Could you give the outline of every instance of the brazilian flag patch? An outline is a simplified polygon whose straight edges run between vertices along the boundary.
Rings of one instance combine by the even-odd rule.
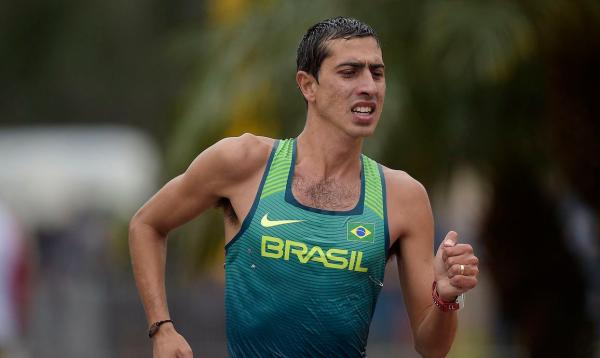
[[[373,243],[374,239],[374,224],[368,223],[363,223],[349,222],[347,225],[347,241],[353,241],[366,242]]]

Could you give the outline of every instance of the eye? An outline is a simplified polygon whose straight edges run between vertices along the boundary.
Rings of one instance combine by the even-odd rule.
[[[373,77],[377,79],[380,79],[384,77],[384,72],[382,71],[373,71],[372,74]]]
[[[355,73],[355,71],[350,69],[346,69],[348,70],[344,70],[340,71],[343,77],[352,77]]]

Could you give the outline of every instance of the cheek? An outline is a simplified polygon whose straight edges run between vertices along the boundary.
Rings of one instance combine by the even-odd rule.
[[[345,87],[339,86],[338,87],[326,89],[328,90],[324,99],[328,102],[325,103],[326,106],[341,106],[346,104],[346,100],[349,96],[349,91]]]
[[[386,86],[385,81],[380,87],[379,91],[380,95],[380,98],[382,102],[384,98],[386,93]]]
[[[380,111],[382,110],[381,106],[383,105],[385,98],[386,92],[386,88],[385,83],[379,91],[379,93],[377,101],[378,101],[380,105],[379,110]]]

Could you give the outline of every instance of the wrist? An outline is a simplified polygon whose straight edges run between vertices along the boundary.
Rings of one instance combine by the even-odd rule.
[[[432,296],[433,302],[437,308],[444,312],[448,312],[453,311],[460,309],[460,304],[458,300],[458,296],[451,298],[441,297],[437,290],[437,283],[438,282],[434,281],[432,287]]]
[[[174,328],[173,321],[169,319],[165,320],[163,320],[154,322],[149,328],[148,330],[148,334],[149,338],[152,338],[156,336],[165,334],[175,330]]]
[[[451,296],[449,297],[441,295],[437,292],[439,298],[442,302],[447,303],[452,303],[457,301],[459,296]]]
[[[456,294],[449,293],[444,291],[448,291],[447,289],[443,289],[448,286],[446,285],[445,284],[443,288],[442,286],[442,292],[440,292],[440,285],[438,285],[438,280],[435,280],[433,284],[434,284],[435,287],[431,289],[434,290],[438,298],[442,300],[442,301],[446,303],[450,303],[454,302],[460,297]]]

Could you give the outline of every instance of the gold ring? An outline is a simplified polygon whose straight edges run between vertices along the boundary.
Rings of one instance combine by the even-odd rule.
[[[460,266],[460,275],[463,275],[464,273],[464,269],[465,267],[462,263]]]

